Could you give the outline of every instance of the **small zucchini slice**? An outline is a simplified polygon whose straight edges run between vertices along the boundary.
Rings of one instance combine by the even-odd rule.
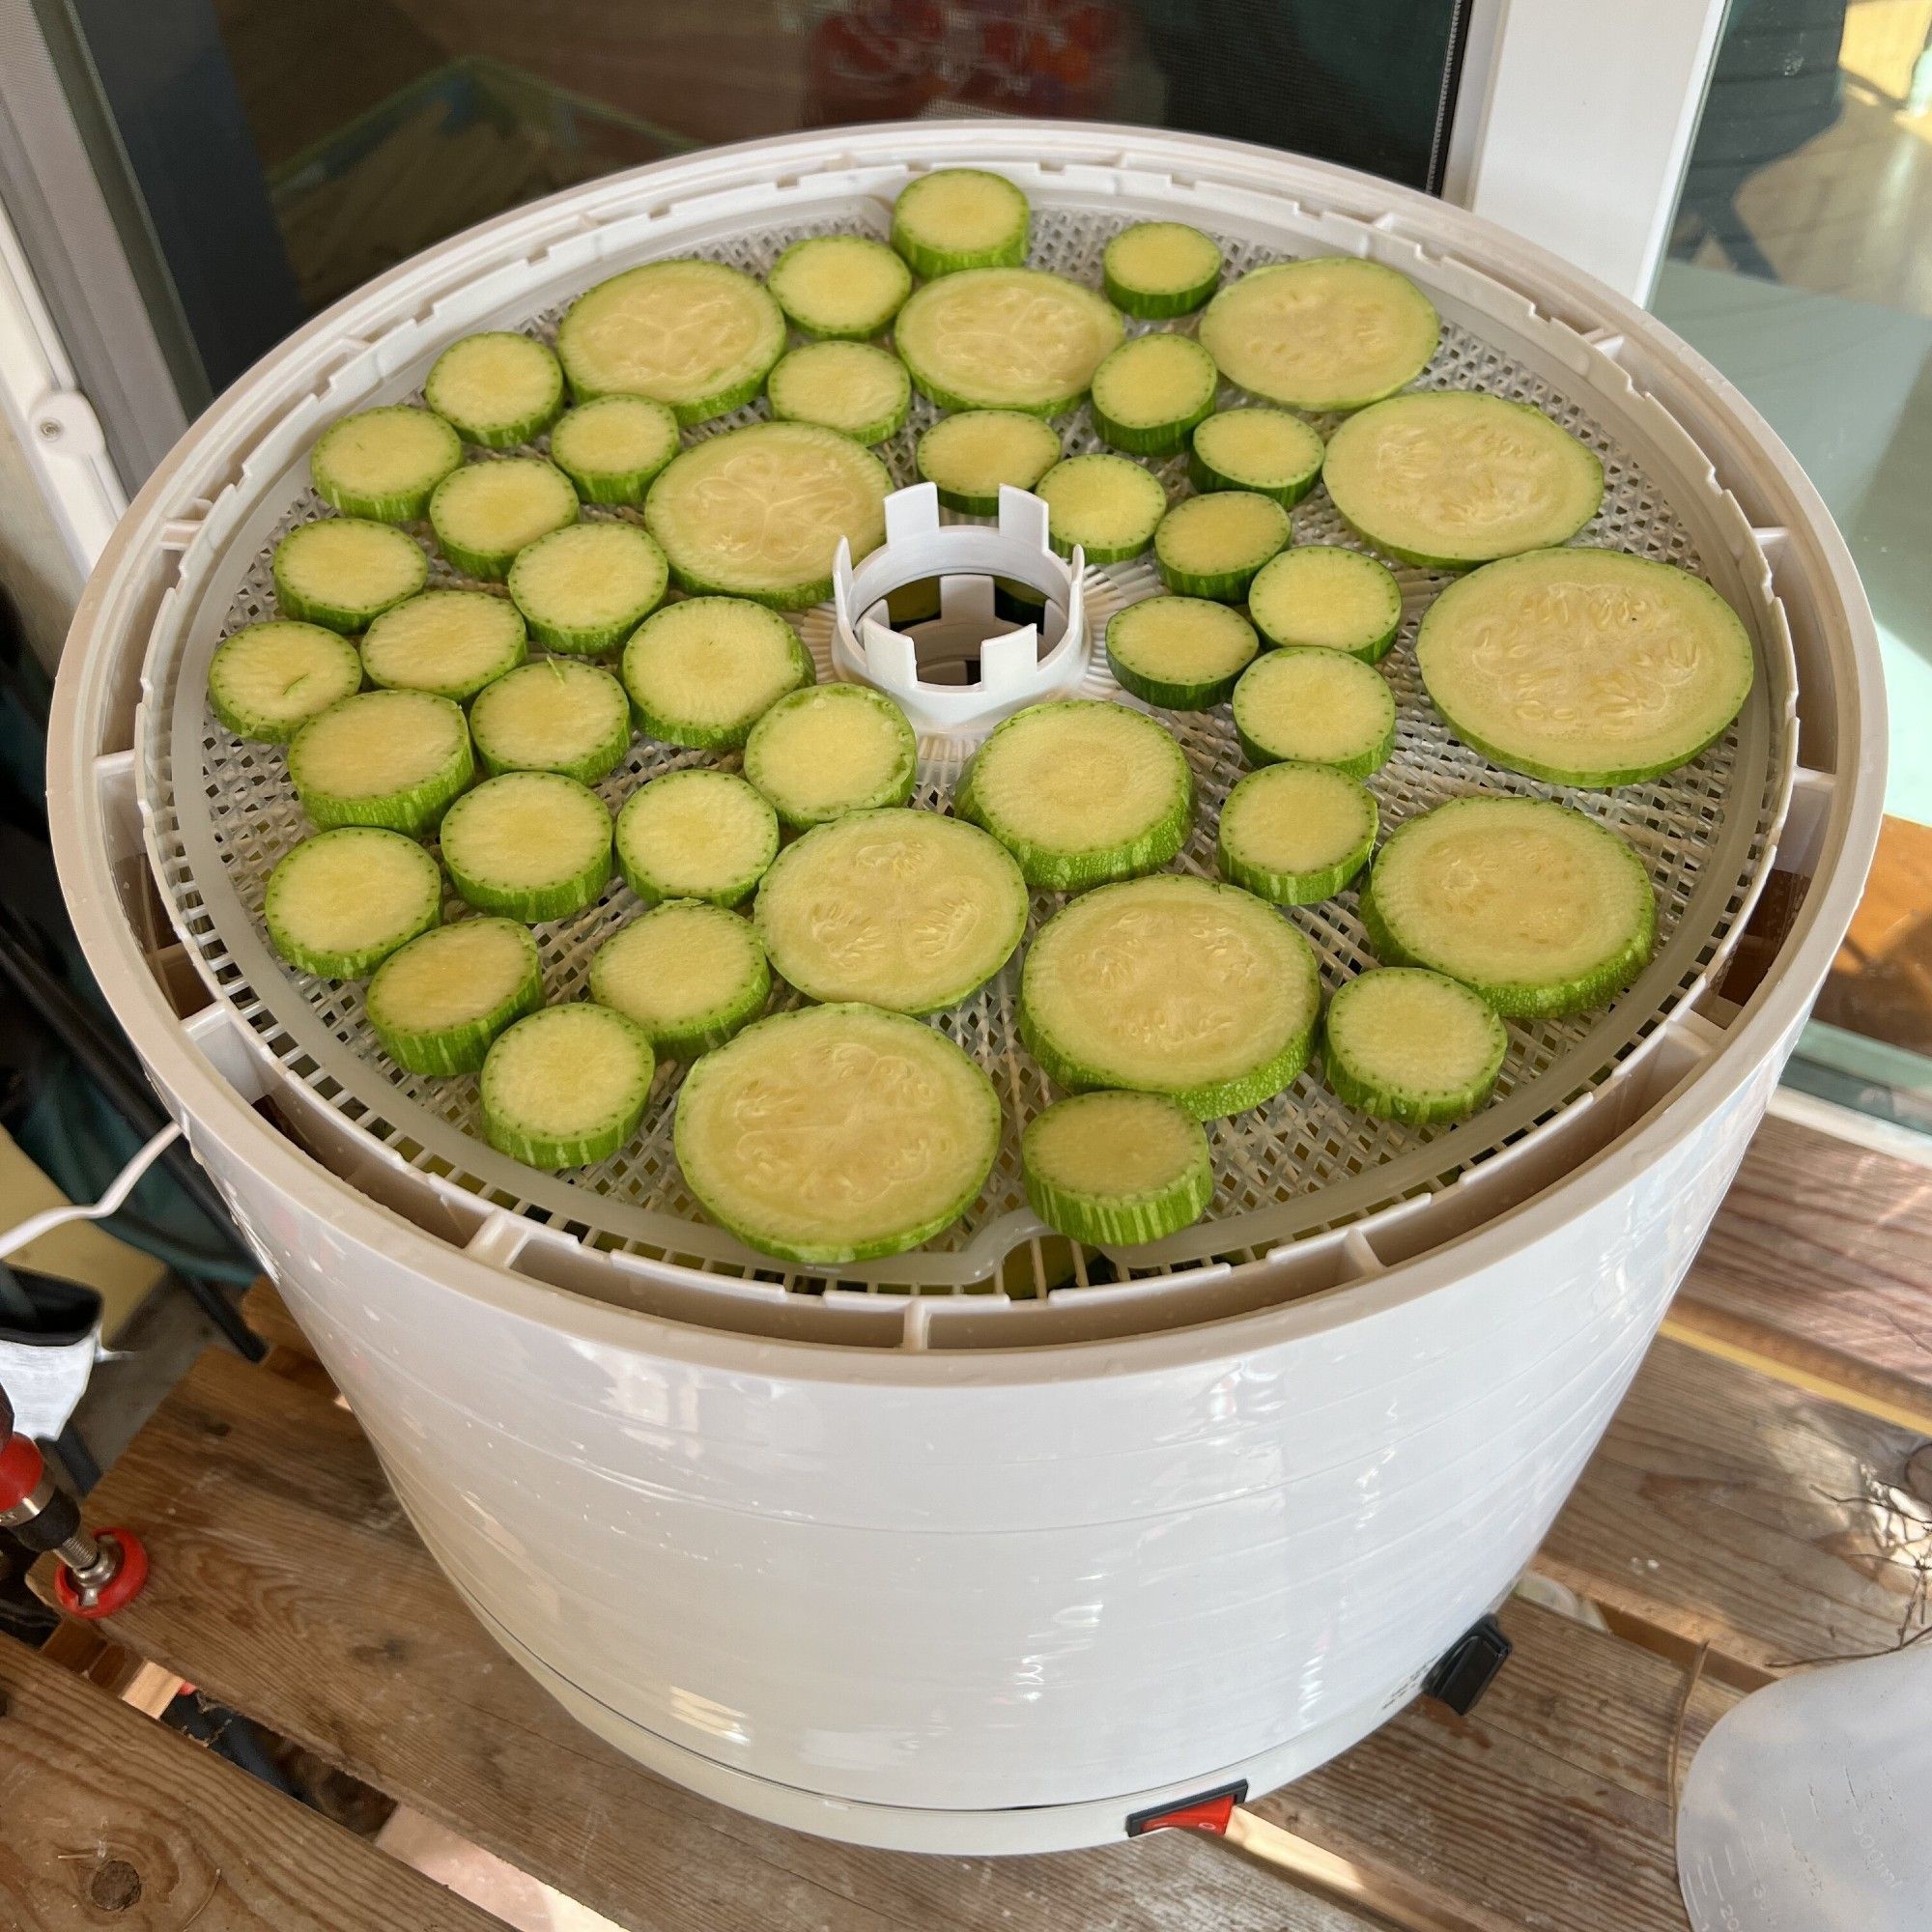
[[[425,410],[401,404],[363,411],[339,420],[321,436],[310,454],[310,474],[317,493],[341,515],[396,524],[420,521],[435,486],[464,460],[461,440],[446,421]]]
[[[439,837],[442,861],[460,895],[480,910],[534,923],[568,918],[598,901],[611,882],[612,836],[611,814],[597,794],[577,781],[554,773],[522,771],[487,779],[456,802],[444,816]]]
[[[676,416],[666,405],[640,396],[611,395],[582,404],[567,412],[552,429],[549,444],[550,458],[568,476],[582,501],[606,504],[639,505],[650,483],[679,451]]]
[[[1321,438],[1312,425],[1288,411],[1250,406],[1214,412],[1198,424],[1192,434],[1189,474],[1195,490],[1204,493],[1222,490],[1249,491],[1271,497],[1290,508],[1309,494],[1321,472],[1325,450]]]
[[[1121,686],[1149,703],[1170,709],[1204,710],[1225,701],[1260,648],[1254,628],[1240,612],[1224,604],[1199,598],[1164,596],[1143,600],[1117,612],[1106,625],[1105,646],[1108,663]]]
[[[521,770],[553,772],[592,785],[610,774],[627,755],[632,734],[629,706],[622,688],[609,670],[568,657],[552,657],[526,664],[498,678],[477,695],[470,707],[470,729],[478,759],[490,775]]]
[[[209,702],[223,725],[240,737],[270,743],[286,743],[304,723],[361,689],[362,666],[354,644],[333,630],[303,622],[272,620],[242,627],[223,641],[213,654],[208,674]]]
[[[1455,799],[1405,823],[1384,843],[1360,897],[1361,915],[1373,951],[1386,964],[1429,967],[1467,985],[1504,1016],[1561,1016],[1588,1011],[1606,1003],[1634,980],[1651,957],[1656,936],[1656,900],[1643,861],[1624,838],[1579,811],[1544,800],[1481,795]]]
[[[489,448],[512,448],[531,442],[556,419],[564,405],[564,376],[554,352],[542,342],[514,331],[488,331],[462,338],[443,351],[432,367],[424,387],[424,402],[470,443]]]
[[[797,632],[781,613],[743,598],[702,596],[684,599],[656,611],[630,637],[622,656],[622,675],[640,728],[647,736],[671,744],[715,751],[742,747],[755,722],[781,697],[815,681],[815,668]]]
[[[1325,1014],[1321,1051],[1324,1082],[1346,1105],[1376,1118],[1419,1125],[1452,1121],[1472,1114],[1489,1099],[1507,1051],[1509,1036],[1501,1019],[1474,991],[1440,974],[1416,967],[1373,968],[1351,980],[1333,996]]]
[[[1249,587],[1248,613],[1257,628],[1272,646],[1332,648],[1371,664],[1379,663],[1393,643],[1402,619],[1402,589],[1386,567],[1366,554],[1340,546],[1302,545],[1284,551],[1264,566]]]
[[[944,411],[1004,407],[1044,416],[1060,414],[1076,407],[1088,390],[1096,367],[1124,338],[1121,315],[1099,294],[1057,274],[1026,268],[984,268],[929,281],[906,301],[894,327],[895,346],[921,393]]]
[[[1231,789],[1220,815],[1217,843],[1218,868],[1231,883],[1281,906],[1319,903],[1346,889],[1371,859],[1378,828],[1378,810],[1375,798],[1360,781],[1330,766],[1278,762],[1248,773]]]
[[[618,867],[631,892],[648,904],[665,899],[693,898],[730,908],[749,896],[770,867],[780,849],[779,818],[766,799],[742,777],[707,767],[670,772],[647,782],[626,800],[616,816],[615,844]]]
[[[1292,541],[1290,515],[1275,498],[1257,493],[1229,491],[1185,498],[1166,513],[1152,539],[1156,563],[1166,587],[1179,594],[1241,604],[1257,572]]]
[[[276,863],[265,889],[264,921],[275,952],[298,970],[333,980],[361,979],[417,935],[436,925],[440,916],[442,881],[434,857],[412,839],[388,830],[358,826],[329,830],[298,842]]]
[[[912,272],[926,281],[959,271],[1014,266],[1026,260],[1031,212],[1025,193],[1002,176],[977,169],[945,169],[914,178],[900,192],[894,205],[891,243]]]
[[[1175,1101],[1157,1094],[1102,1091],[1073,1094],[1051,1105],[1028,1123],[1021,1140],[1023,1179],[1028,1202],[1046,1226],[1075,1241],[1101,1247],[1134,1246],[1161,1238],[1198,1221],[1212,1197],[1213,1176],[1207,1135],[1200,1122]]]
[[[506,578],[510,598],[524,615],[533,638],[553,651],[584,656],[610,656],[661,602],[668,586],[668,567],[663,551],[648,534],[629,524],[611,521],[575,524],[538,539],[518,554]]]
[[[1167,497],[1161,482],[1146,469],[1122,456],[1090,452],[1056,463],[1039,481],[1036,493],[1048,505],[1050,543],[1060,554],[1069,557],[1076,547],[1082,549],[1087,564],[1107,564],[1130,559],[1147,552],[1167,510]]]
[[[849,235],[810,237],[791,244],[781,254],[767,277],[767,287],[795,329],[811,340],[868,340],[883,334],[911,292],[913,275],[895,249],[871,238]]]
[[[1330,765],[1353,778],[1363,778],[1386,763],[1394,749],[1397,713],[1393,694],[1378,670],[1358,659],[1334,650],[1295,648],[1264,652],[1237,682],[1232,700],[1236,730],[1250,765],[1260,766],[1280,760]]]
[[[765,1010],[772,980],[763,946],[752,923],[738,914],[700,900],[669,900],[655,906],[619,928],[593,955],[587,980],[591,999],[632,1019],[645,1033],[657,1054],[687,1061],[720,1046]]]
[[[1142,319],[1165,319],[1188,314],[1201,307],[1214,292],[1225,265],[1221,246],[1198,228],[1176,222],[1143,222],[1126,227],[1107,243],[1102,260],[1103,282],[1109,298],[1125,313]]]
[[[828,341],[809,344],[782,356],[768,377],[767,395],[775,418],[812,423],[846,435],[868,446],[887,440],[904,424],[911,404],[911,384],[903,363],[887,351],[866,342]]]
[[[474,590],[429,590],[391,608],[370,625],[361,644],[362,664],[369,682],[376,687],[423,691],[463,702],[526,660],[526,623],[515,606],[504,598]]]
[[[318,826],[370,825],[414,835],[436,824],[474,775],[470,740],[463,710],[451,699],[421,692],[377,690],[350,696],[301,726],[289,744],[288,774],[309,818]]]
[[[471,579],[502,581],[519,552],[538,539],[576,522],[580,508],[575,489],[560,469],[543,458],[526,457],[471,463],[454,471],[440,484],[429,501],[428,518],[437,545],[453,569]]]
[[[270,568],[282,615],[342,633],[360,632],[384,611],[420,591],[427,582],[428,559],[413,538],[389,524],[343,516],[298,525],[276,544]]]
[[[443,1077],[478,1072],[492,1043],[509,1025],[544,1005],[540,952],[528,929],[512,920],[493,917],[469,919],[433,927],[389,955],[372,976],[365,999],[366,1015],[391,1060],[411,1072]]]
[[[796,691],[772,705],[752,727],[744,746],[744,777],[772,804],[782,826],[796,832],[856,810],[905,804],[916,779],[917,740],[907,717],[892,699],[867,686],[836,682]]]
[[[974,410],[944,417],[920,437],[915,458],[921,479],[934,483],[942,505],[966,515],[991,517],[998,514],[1000,488],[1005,485],[1031,492],[1061,459],[1062,445],[1059,433],[1038,417],[1009,410]]]
[[[625,1016],[587,1001],[546,1008],[513,1023],[491,1046],[480,1072],[479,1093],[484,1135],[490,1146],[533,1168],[560,1170],[594,1164],[616,1152],[636,1133],[647,1103],[655,1068],[653,1050],[643,1032]]]
[[[1190,432],[1212,412],[1219,377],[1211,358],[1192,338],[1156,331],[1136,337],[1112,352],[1094,373],[1090,404],[1096,431],[1109,445],[1133,455],[1171,455],[1187,447]]]

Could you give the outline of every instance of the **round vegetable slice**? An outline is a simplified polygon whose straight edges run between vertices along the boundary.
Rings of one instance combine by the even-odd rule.
[[[480,1070],[491,1044],[509,1025],[544,1005],[540,952],[528,929],[509,919],[478,917],[432,928],[386,958],[372,977],[365,999],[366,1015],[390,1058],[409,1071],[434,1076],[452,1076]]]
[[[519,552],[541,537],[577,522],[579,506],[574,487],[558,468],[541,458],[511,458],[469,464],[445,477],[431,497],[427,516],[438,546],[452,567],[468,577],[495,581],[504,578]]]
[[[995,727],[969,766],[954,801],[955,813],[982,827],[1011,852],[1030,886],[1071,891],[1153,870],[1171,861],[1185,841],[1192,823],[1193,781],[1186,758],[1174,735],[1140,711],[1102,700],[1069,699],[1029,706]]]
[[[319,495],[342,515],[391,523],[419,521],[436,485],[463,461],[462,441],[448,423],[427,411],[405,405],[375,408],[339,420],[321,436],[310,454],[311,478]]]
[[[916,178],[901,190],[894,205],[892,244],[914,273],[927,281],[960,271],[1017,265],[1026,259],[1031,212],[1025,193],[1004,177],[977,169],[945,169]]]
[[[514,1023],[492,1045],[482,1067],[479,1090],[484,1136],[492,1147],[528,1165],[549,1171],[593,1164],[617,1151],[637,1131],[648,1098],[656,1063],[647,1037],[630,1019],[598,1005],[585,1002],[547,1008]]]
[[[1224,491],[1186,498],[1168,511],[1154,534],[1153,547],[1161,578],[1172,592],[1232,603],[1241,603],[1257,571],[1291,542],[1292,528],[1288,513],[1275,498],[1250,492]]]
[[[903,425],[910,408],[911,386],[904,365],[886,350],[863,342],[830,341],[809,344],[782,356],[768,378],[767,394],[775,418],[813,423],[842,433],[868,446],[886,440]]]
[[[642,900],[695,898],[729,907],[746,899],[769,868],[779,850],[781,829],[770,803],[742,777],[715,769],[694,768],[666,774],[646,783],[625,801],[616,818],[615,842],[618,868],[631,891]]]
[[[1490,1096],[1508,1048],[1508,1034],[1500,1018],[1475,992],[1443,975],[1418,968],[1387,967],[1369,970],[1348,982],[1334,995],[1324,1017],[1321,1052],[1324,1082],[1345,1104],[1375,1117],[1415,1125],[1460,1119],[1477,1110]]]
[[[1287,920],[1260,900],[1233,887],[1184,875],[1162,874],[1098,889],[1074,899],[1044,925],[1029,950],[1022,973],[1020,1025],[1023,1043],[1052,1080],[1070,1091],[1103,1088],[1165,1094],[1198,1120],[1215,1119],[1258,1105],[1292,1084],[1306,1063],[1321,999],[1314,949]]]
[[[1229,381],[1263,400],[1311,412],[1354,410],[1393,394],[1420,375],[1437,347],[1439,325],[1435,307],[1409,278],[1378,264],[1348,257],[1319,257],[1254,270],[1218,293],[1201,319],[1199,338]]]
[[[320,827],[365,825],[419,834],[435,824],[474,775],[470,740],[463,710],[450,699],[420,692],[377,690],[349,697],[305,724],[290,741],[288,774],[309,818]]]
[[[906,1251],[946,1229],[974,1204],[991,1170],[1001,1136],[1000,1105],[989,1079],[952,1042],[918,1020],[858,1004],[807,1008],[758,1021],[693,1065],[678,1095],[674,1147],[685,1180],[711,1217],[749,1246],[786,1261],[825,1267]]]
[[[1198,228],[1175,222],[1148,222],[1131,225],[1109,241],[1102,257],[1103,282],[1109,298],[1123,311],[1138,318],[1164,319],[1190,313],[1209,299],[1219,279],[1224,260],[1219,244]]]
[[[648,485],[679,451],[676,416],[666,405],[640,396],[611,395],[568,410],[552,430],[549,446],[551,460],[569,477],[581,498],[588,502],[634,505],[641,502]]]
[[[905,714],[888,697],[865,685],[834,683],[795,691],[770,707],[751,729],[744,746],[744,776],[774,807],[782,825],[794,832],[864,809],[902,805],[911,793],[916,777],[917,740]]]
[[[942,1011],[968,998],[1004,967],[1019,944],[1028,915],[1028,887],[1011,856],[983,831],[935,812],[891,809],[854,812],[810,831],[781,853],[760,886],[753,916],[774,968],[807,998],[824,1002],[854,1001],[915,1014]]]
[[[209,700],[220,722],[240,737],[273,743],[286,743],[303,724],[360,689],[363,668],[354,644],[332,630],[302,622],[273,620],[242,627],[223,641],[212,657],[208,677]]]
[[[750,922],[737,914],[696,899],[661,903],[625,924],[599,948],[590,964],[588,982],[591,999],[626,1015],[641,1028],[658,1053],[689,1060],[722,1045],[765,1009],[772,984],[763,945]]]
[[[534,638],[554,651],[591,656],[611,654],[663,599],[668,583],[668,567],[663,551],[649,535],[630,525],[614,521],[575,524],[537,540],[519,553],[508,573],[507,585],[511,599],[524,615]]]
[[[1278,762],[1246,774],[1230,791],[1219,818],[1217,854],[1220,870],[1229,881],[1271,902],[1284,905],[1318,903],[1344,890],[1370,861],[1378,828],[1378,810],[1373,795],[1356,780],[1330,766]]]
[[[1393,644],[1402,617],[1402,591],[1385,566],[1365,554],[1340,546],[1305,545],[1286,550],[1264,566],[1249,587],[1248,615],[1272,645],[1335,649],[1373,665],[1379,662]]]
[[[1029,1204],[1047,1226],[1074,1240],[1102,1247],[1130,1246],[1161,1238],[1198,1220],[1212,1198],[1213,1179],[1208,1140],[1200,1122],[1175,1101],[1154,1093],[1094,1092],[1075,1094],[1054,1103],[1028,1123],[1020,1142],[1024,1183]]]
[[[884,333],[912,289],[912,275],[902,259],[888,245],[867,237],[834,235],[809,238],[789,245],[779,257],[767,278],[767,287],[792,325],[804,335],[816,340],[866,340]]]
[[[554,773],[522,771],[487,779],[451,806],[439,832],[441,858],[460,895],[480,909],[533,923],[570,917],[599,900],[611,876],[611,820],[604,802],[584,784]]]
[[[463,702],[524,662],[527,656],[525,621],[515,606],[501,597],[471,590],[429,590],[389,609],[371,625],[362,641],[362,664],[370,682],[377,687],[424,691]]]
[[[1145,469],[1123,457],[1092,452],[1056,463],[1039,481],[1036,493],[1048,505],[1050,541],[1057,552],[1068,557],[1078,546],[1090,565],[1130,560],[1147,551],[1167,509],[1167,496],[1159,480]]]
[[[1000,489],[1004,484],[1031,492],[1062,457],[1060,434],[1038,417],[1008,410],[975,410],[944,417],[921,436],[915,455],[920,477],[934,484],[942,504],[962,514],[990,517],[998,514]]]
[[[1124,338],[1120,314],[1098,294],[1053,273],[1024,268],[990,268],[951,274],[927,283],[908,299],[895,324],[895,345],[919,390],[942,409],[1009,408],[1045,416],[1072,410],[1088,390],[1096,367]]]
[[[1190,431],[1211,412],[1219,377],[1211,359],[1192,338],[1157,331],[1131,339],[1111,353],[1094,373],[1090,405],[1096,430],[1104,440],[1118,449],[1140,455],[1169,455],[1187,447]]]
[[[494,775],[516,770],[549,771],[593,785],[619,765],[628,751],[631,738],[631,716],[623,689],[608,670],[569,658],[548,658],[521,666],[479,692],[470,708],[470,732],[484,770]]]
[[[650,488],[645,504],[646,525],[666,553],[679,587],[749,597],[780,609],[803,609],[830,597],[834,559],[840,537],[849,541],[855,562],[885,539],[884,500],[892,487],[890,474],[876,457],[843,435],[806,422],[762,423],[710,438],[676,457]]]
[[[422,549],[404,531],[384,523],[343,516],[297,526],[276,544],[270,567],[279,608],[285,616],[344,633],[363,630],[385,610],[423,589],[429,567]]]
[[[737,598],[694,596],[659,610],[637,630],[623,649],[622,676],[643,732],[667,743],[720,751],[742,746],[757,719],[784,695],[813,683],[816,670],[796,631],[781,614],[759,604]]]
[[[1147,599],[1115,613],[1106,626],[1105,646],[1109,665],[1122,687],[1150,703],[1173,709],[1203,710],[1226,700],[1259,648],[1254,627],[1236,610],[1208,599],[1168,596]]]
[[[686,257],[647,264],[597,284],[570,307],[558,329],[557,352],[573,393],[581,401],[607,394],[639,395],[665,403],[686,426],[727,412],[753,399],[785,346],[785,322],[778,304],[760,284],[735,268]]]
[[[488,331],[462,338],[441,353],[425,382],[424,396],[427,407],[452,425],[469,442],[490,448],[508,448],[528,443],[551,425],[564,406],[564,381],[556,356],[545,344],[514,331]]]
[[[1447,588],[1426,613],[1417,637],[1417,664],[1432,700],[1457,736],[1496,764],[1555,783],[1609,787],[1654,778],[1689,762],[1726,732],[1749,694],[1754,672],[1751,638],[1719,592],[1685,569],[1588,547],[1539,551],[1487,565]]]
[[[357,826],[325,832],[292,846],[271,871],[265,892],[264,922],[277,953],[299,970],[334,980],[359,979],[440,919],[443,885],[435,860],[415,841],[396,832]]]
[[[1361,895],[1361,914],[1373,950],[1384,963],[1429,967],[1463,982],[1506,1016],[1559,1016],[1591,1010],[1630,984],[1650,958],[1656,935],[1655,898],[1644,864],[1625,839],[1580,812],[1548,801],[1506,797],[1459,798],[1406,822],[1384,843]]]
[[[1197,491],[1241,490],[1270,497],[1287,508],[1301,500],[1312,488],[1323,465],[1324,445],[1319,433],[1300,417],[1280,409],[1250,407],[1212,413],[1196,426],[1191,438],[1190,479]]]
[[[1532,406],[1475,392],[1445,391],[1400,397],[1364,411],[1338,428],[1327,447],[1322,473],[1330,498],[1345,521],[1372,546],[1403,561],[1446,571],[1568,541],[1598,512],[1604,492],[1602,464],[1584,444]]]
[[[1394,749],[1397,711],[1392,691],[1375,667],[1344,653],[1317,648],[1265,651],[1243,674],[1232,697],[1236,730],[1250,764],[1259,766],[1282,759],[1332,766],[1353,778],[1362,778],[1386,763]]]

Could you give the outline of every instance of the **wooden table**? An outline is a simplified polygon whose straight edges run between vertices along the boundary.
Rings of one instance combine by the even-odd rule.
[[[110,1692],[155,1707],[182,1679],[637,1932],[809,1927],[1262,1932],[1683,1932],[1671,1839],[1675,1781],[1707,1728],[1747,1690],[1810,1660],[1887,1649],[1926,1619],[1927,1509],[1911,1501],[1906,1459],[1932,1430],[1932,1172],[1771,1121],[1760,1136],[1660,1340],[1542,1552],[1527,1589],[1502,1615],[1517,1653],[1468,1719],[1421,1701],[1340,1759],[1253,1806],[1271,1865],[1213,1839],[1175,1832],[1089,1853],[1002,1861],[923,1858],[844,1848],[734,1814],[657,1779],[578,1727],[482,1634],[411,1532],[361,1435],[267,1290],[250,1302],[274,1353],[260,1369],[211,1351],[169,1398],[89,1502],[91,1519],[137,1525],[155,1560],[151,1587],[112,1627],[113,1649],[72,1625],[42,1656],[0,1644],[0,1922],[24,1928],[468,1927],[498,1922],[165,1729]]]

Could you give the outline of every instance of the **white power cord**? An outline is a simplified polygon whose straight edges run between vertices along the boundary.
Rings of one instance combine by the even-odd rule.
[[[155,1160],[182,1135],[179,1123],[170,1122],[136,1151],[97,1203],[49,1208],[30,1217],[0,1236],[0,1262],[5,1260],[26,1245],[54,1229],[79,1221],[103,1218],[116,1212]]]

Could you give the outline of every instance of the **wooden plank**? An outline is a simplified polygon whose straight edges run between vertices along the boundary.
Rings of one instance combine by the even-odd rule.
[[[272,1348],[277,1348],[315,1360],[314,1350],[271,1282],[265,1276],[257,1279],[245,1292],[240,1303],[240,1313],[249,1329]]]
[[[203,1356],[103,1481],[90,1508],[140,1526],[154,1561],[149,1589],[111,1625],[115,1639],[174,1667],[203,1690],[629,1928],[682,1932],[805,1925],[867,1932],[912,1926],[999,1932],[1046,1923],[1072,1932],[1365,1932],[1361,1918],[1303,1896],[1274,1873],[1181,1833],[1062,1858],[969,1861],[866,1852],[792,1833],[733,1813],[657,1779],[579,1727],[484,1635],[408,1528],[366,1442],[346,1411],[311,1392],[213,1350]]]
[[[1646,1619],[1758,1670],[1776,1671],[1802,1661],[1885,1650],[1928,1620],[1924,1570],[1932,1564],[1932,1531],[1898,1509],[1892,1495],[1918,1439],[1911,1434],[1669,1341],[1657,1344],[1538,1557],[1534,1568],[1602,1605]]]
[[[373,1847],[6,1637],[0,1639],[0,1921],[19,1932],[111,1924],[134,1932],[501,1932],[501,1923]]]

